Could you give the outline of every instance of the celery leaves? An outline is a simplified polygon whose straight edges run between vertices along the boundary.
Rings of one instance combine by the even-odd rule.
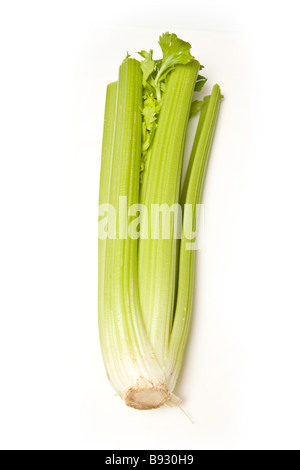
[[[143,74],[143,81],[148,82],[146,81],[150,78],[149,77],[153,72],[156,64],[152,57],[153,53],[153,49],[148,52],[143,50],[138,53],[145,59],[145,60],[141,62],[141,67]]]
[[[203,104],[203,101],[196,100],[192,102],[190,110],[190,117],[195,115],[199,113]]]
[[[163,101],[163,95],[165,94],[168,84],[168,75],[178,64],[185,65],[194,59],[190,51],[191,47],[189,43],[178,38],[176,34],[167,32],[160,36],[159,41],[163,56],[160,60],[153,60],[153,50],[148,51],[142,50],[138,54],[145,59],[141,62],[141,67],[143,75],[143,107],[142,112],[143,124],[143,135],[142,152],[140,170],[140,182],[142,183],[144,173],[148,154],[156,130],[158,117]],[[204,77],[198,76],[197,88],[202,88],[206,80]]]
[[[191,45],[187,42],[179,38],[173,33],[167,32],[161,35],[158,42],[162,51],[162,58],[157,60],[153,59],[153,50],[146,51],[142,49],[138,54],[145,59],[141,61],[141,67],[143,75],[143,98],[142,119],[143,133],[142,152],[140,170],[140,182],[142,183],[147,160],[150,147],[153,140],[161,107],[163,104],[163,97],[168,87],[168,83],[169,73],[178,65],[185,65],[194,59],[190,51]],[[195,91],[198,92],[202,89],[207,80],[204,76],[198,75],[195,86]],[[192,104],[190,116],[197,114],[200,110],[202,103],[196,99]],[[198,69],[202,70],[204,66],[200,65]]]
[[[189,43],[178,38],[176,34],[171,34],[167,32],[160,36],[159,40],[159,44],[163,53],[163,57],[161,61],[161,66],[155,80],[157,86],[158,82],[166,78],[167,74],[177,65],[180,64],[184,65],[191,61],[194,57],[190,53],[191,46]]]
[[[198,75],[195,87],[195,90],[196,92],[200,92],[205,84],[207,80],[204,76]]]

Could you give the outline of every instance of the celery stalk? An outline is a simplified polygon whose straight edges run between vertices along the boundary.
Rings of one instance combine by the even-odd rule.
[[[184,144],[192,97],[199,68],[199,63],[193,60],[189,64],[178,66],[170,76],[157,130],[153,141],[148,168],[146,168],[141,194],[140,202],[146,206],[148,211],[148,232],[158,229],[159,239],[141,239],[139,243],[139,288],[143,315],[148,334],[156,352],[163,362],[166,360],[175,299],[176,273],[176,250],[177,246],[172,227],[170,239],[163,239],[158,227],[153,227],[151,220],[151,208],[153,204],[166,204],[170,207],[174,204],[179,202],[183,154]],[[171,224],[175,219],[171,215]]]
[[[190,175],[193,165],[200,138],[204,123],[209,102],[210,98],[210,95],[204,98],[203,103],[201,109],[201,113],[199,118],[195,136],[189,160],[187,171],[185,176],[184,183],[181,195],[181,202],[182,208],[186,201],[186,196],[188,185],[190,179]]]
[[[165,371],[169,379],[168,384],[170,390],[173,390],[179,375],[188,334],[192,307],[194,280],[195,251],[187,249],[187,245],[191,241],[186,238],[186,234],[183,234],[180,248],[179,275],[178,288],[174,321],[170,338],[168,356],[168,366]],[[210,150],[212,143],[222,97],[219,86],[215,85],[204,113],[204,119],[199,119],[198,131],[196,135],[195,143],[192,153],[191,167],[186,176],[186,186],[183,204],[192,204],[193,208],[193,220],[195,225],[196,213],[196,205],[199,203],[203,189]]]
[[[99,204],[109,204],[109,200],[112,166],[112,151],[114,147],[115,133],[115,128],[117,101],[118,81],[107,85],[106,100],[102,146],[101,168],[100,177]],[[99,323],[99,332],[103,356],[105,362],[105,366],[107,371],[114,367],[109,351],[109,344],[106,338],[109,324],[108,317],[109,312],[105,311],[104,304],[104,297],[106,285],[105,278],[106,250],[107,240],[98,238],[98,301]],[[101,220],[98,214],[98,222]]]
[[[128,237],[124,240],[118,236],[119,226],[117,217],[117,237],[113,239],[99,240],[99,326],[102,351],[107,373],[114,388],[127,404],[136,408],[153,408],[159,406],[169,399],[169,394],[164,385],[166,380],[144,328],[139,300],[137,273],[137,241]],[[142,85],[140,64],[136,60],[126,59],[120,67],[117,93],[116,110],[114,110],[115,94],[115,85],[108,90],[108,96],[104,131],[101,176],[102,188],[100,192],[100,203],[111,203],[118,209],[119,197],[126,196],[130,205],[138,202],[139,186],[139,174],[141,147],[141,121]]]

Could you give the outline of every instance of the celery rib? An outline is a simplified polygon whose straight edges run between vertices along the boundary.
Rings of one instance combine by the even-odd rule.
[[[176,279],[176,248],[177,244],[171,228],[171,237],[168,241],[160,236],[158,240],[151,238],[151,230],[155,229],[151,223],[150,213],[153,204],[166,204],[170,207],[175,203],[179,202],[179,196],[182,166],[183,150],[192,96],[200,64],[196,61],[192,61],[188,64],[178,66],[171,74],[158,123],[158,127],[153,142],[151,152],[148,159],[148,166],[145,171],[141,194],[140,202],[146,206],[148,213],[149,238],[139,242],[139,286],[142,310],[145,323],[150,340],[157,354],[163,361],[166,356],[174,307]]]
[[[116,239],[107,238],[105,242],[100,240],[99,256],[101,257],[99,273],[99,319],[100,337],[103,353],[111,383],[121,395],[125,393],[127,388],[133,385],[141,374],[148,380],[155,378],[165,382],[165,377],[160,367],[144,329],[139,301],[137,279],[137,241],[128,237],[123,239],[118,236],[119,226],[117,216],[117,235]],[[112,113],[107,119],[104,142],[110,140],[112,151],[110,156],[107,151],[105,142],[102,180],[106,178],[110,171],[110,183],[108,189],[105,182],[100,198],[101,202],[110,203],[119,211],[119,198],[126,195],[128,199],[128,206],[138,202],[140,157],[141,151],[141,116],[140,111],[142,95],[142,86],[140,65],[138,61],[131,59],[126,59],[120,67],[118,85],[116,112],[112,111],[112,106],[108,105],[107,114]],[[111,128],[114,120],[114,137],[112,142],[111,135]],[[110,158],[110,165],[106,162]]]
[[[102,145],[99,198],[99,205],[109,203],[109,199],[112,165],[112,150],[114,147],[115,129],[118,82],[113,82],[107,86]],[[99,322],[99,330],[100,340],[105,366],[108,376],[110,375],[109,371],[114,370],[116,375],[115,366],[109,353],[109,346],[106,340],[107,332],[111,330],[109,322],[107,318],[107,312],[104,307],[104,297],[106,284],[105,279],[106,246],[107,240],[98,238],[98,300]],[[99,223],[99,215],[98,220]]]
[[[180,249],[179,274],[178,289],[174,321],[170,337],[169,352],[169,361],[166,374],[169,379],[168,385],[171,391],[173,390],[179,375],[180,371],[190,323],[192,304],[194,276],[195,251],[186,249],[186,245],[191,242],[183,234]],[[215,85],[212,92],[207,108],[205,112],[204,120],[199,120],[199,131],[194,150],[194,154],[190,170],[187,175],[186,192],[183,204],[192,204],[193,208],[193,219],[194,225],[196,218],[196,206],[200,200],[203,188],[206,170],[220,106],[221,98],[220,86]]]

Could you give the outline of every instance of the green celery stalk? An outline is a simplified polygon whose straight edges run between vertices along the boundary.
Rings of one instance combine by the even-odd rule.
[[[178,288],[174,321],[170,337],[168,355],[168,365],[166,369],[169,390],[173,390],[178,379],[181,367],[190,324],[193,297],[194,279],[195,250],[187,249],[187,245],[192,241],[183,232],[180,248],[179,273]],[[198,128],[192,153],[191,165],[186,177],[186,182],[182,200],[183,204],[191,204],[193,208],[193,230],[195,230],[196,214],[196,206],[199,202],[202,194],[207,166],[222,97],[219,85],[215,85],[204,112],[203,119],[199,119]],[[185,214],[182,222],[184,223]]]
[[[109,203],[109,198],[111,181],[112,163],[112,151],[114,147],[117,103],[118,82],[113,82],[107,86],[103,134],[100,178],[99,205]],[[108,313],[104,307],[104,298],[106,285],[105,278],[106,250],[107,240],[98,238],[98,300],[99,322],[99,332],[102,351],[106,369],[108,371],[114,368],[114,366],[111,355],[109,353],[109,343],[106,339],[109,324],[108,317]],[[100,217],[98,214],[98,222],[100,222]]]
[[[107,373],[114,388],[127,404],[136,408],[154,408],[161,405],[170,398],[165,385],[166,380],[144,328],[139,300],[137,270],[137,241],[129,237],[124,239],[119,236],[119,223],[117,218],[117,237],[99,241],[99,325],[101,346]],[[117,91],[117,97],[114,83],[108,90],[105,118],[101,174],[100,204],[112,204],[119,212],[119,197],[128,197],[128,206],[138,202],[139,192],[139,177],[141,146],[141,120],[142,84],[140,63],[133,59],[126,59],[120,67]]]
[[[201,107],[201,111],[198,123],[190,156],[188,166],[184,180],[184,183],[181,195],[181,203],[183,208],[185,203],[187,190],[190,179],[190,175],[193,165],[200,138],[204,123],[209,102],[210,98],[210,94],[203,99],[203,103]]]
[[[183,153],[186,131],[194,88],[199,69],[199,62],[194,60],[186,65],[180,65],[171,73],[156,132],[149,157],[149,162],[145,172],[141,193],[140,202],[146,206],[148,214],[148,227],[149,235],[155,231],[151,218],[151,209],[153,204],[167,204],[170,208],[174,203],[179,203]],[[177,245],[172,226],[170,239],[163,239],[160,232],[158,239],[139,239],[139,287],[142,310],[145,324],[151,342],[162,364],[166,361],[174,307],[176,280],[176,253]],[[174,216],[171,216],[171,224],[173,225]]]

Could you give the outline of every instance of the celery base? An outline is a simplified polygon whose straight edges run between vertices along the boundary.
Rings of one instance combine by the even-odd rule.
[[[170,398],[170,393],[165,385],[157,380],[147,380],[140,376],[135,385],[131,387],[125,392],[124,397],[125,404],[130,407],[141,410],[147,410],[159,408],[168,402]]]

